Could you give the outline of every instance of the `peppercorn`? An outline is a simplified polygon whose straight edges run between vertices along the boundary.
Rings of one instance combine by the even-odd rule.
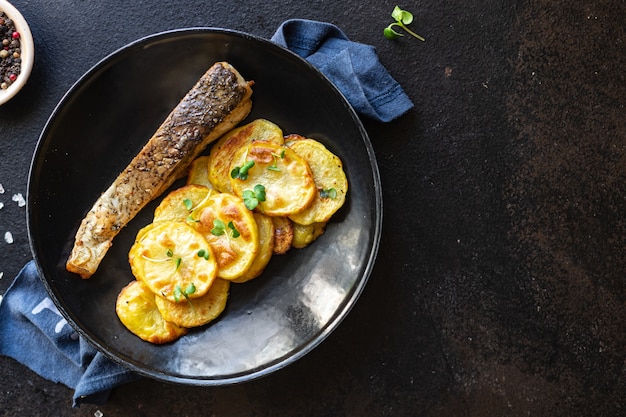
[[[0,37],[2,44],[0,51],[0,89],[4,90],[8,89],[11,84],[17,80],[21,71],[21,44],[20,40],[21,36],[14,23],[4,12],[0,10]]]

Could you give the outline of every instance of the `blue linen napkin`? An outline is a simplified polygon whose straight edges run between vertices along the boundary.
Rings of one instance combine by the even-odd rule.
[[[39,277],[34,261],[29,261],[19,273],[0,302],[0,354],[13,358],[48,380],[61,383],[74,389],[73,406],[78,408],[82,403],[103,404],[113,388],[139,378],[137,374],[111,361],[77,334],[62,317],[50,299]],[[306,59],[328,77],[339,89],[359,114],[384,122],[392,121],[414,106],[397,83],[379,62],[373,47],[350,41],[335,25],[307,20],[290,20],[283,23],[272,37],[272,41],[289,49]]]
[[[321,71],[342,93],[359,114],[381,122],[389,122],[400,116],[413,107],[413,104],[401,87],[391,76],[379,61],[374,47],[352,41],[337,27],[328,23],[299,19],[294,19],[283,22],[270,40],[296,53]]]
[[[12,358],[25,365],[41,376],[54,382],[59,382],[75,390],[73,397],[73,406],[78,407],[82,403],[103,404],[107,400],[112,388],[139,378],[137,374],[113,362],[98,351],[77,334],[58,311],[41,282],[34,261],[30,261],[20,271],[0,302],[0,354]]]

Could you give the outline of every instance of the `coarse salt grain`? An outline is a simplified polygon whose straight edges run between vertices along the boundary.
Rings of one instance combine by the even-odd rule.
[[[4,203],[0,202],[0,208],[1,210],[4,206]]]
[[[5,191],[1,183],[0,185],[0,194],[4,194]]]
[[[8,232],[5,232],[4,238],[6,242],[6,243],[11,244],[15,241],[14,240],[11,232],[10,231],[6,231]]]
[[[94,417],[103,417],[104,415],[100,410],[96,410],[96,412],[94,412]]]
[[[26,205],[25,199],[21,193],[17,193],[12,196],[12,200],[15,202],[17,202],[19,207],[22,207]]]

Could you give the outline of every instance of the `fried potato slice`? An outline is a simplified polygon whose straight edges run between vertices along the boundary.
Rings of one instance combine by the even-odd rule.
[[[194,223],[194,227],[206,238],[214,252],[218,267],[217,276],[221,278],[230,280],[240,277],[251,265],[259,250],[259,243],[258,228],[251,211],[246,208],[242,199],[229,193],[220,193],[210,197],[202,207],[198,208],[199,214],[198,221]]]
[[[178,221],[183,222],[187,221],[194,210],[204,202],[213,191],[205,186],[194,184],[189,184],[174,190],[167,194],[156,208],[154,214],[153,222],[166,221]]]
[[[235,178],[230,178],[232,189],[235,194],[243,198],[245,191],[249,192],[258,184],[263,185],[265,189],[265,200],[259,202],[256,210],[271,216],[288,216],[302,211],[310,206],[317,192],[312,174],[307,163],[290,148],[269,142],[258,141],[242,147],[236,152],[231,163],[231,170],[240,169],[251,161],[255,164],[248,169],[244,178],[240,175]]]
[[[217,259],[211,247],[202,234],[186,223],[174,221],[160,221],[149,226],[138,233],[138,238],[129,251],[129,261],[131,265],[131,270],[137,279],[145,283],[152,292],[171,301],[177,301],[181,299],[184,293],[190,298],[202,297],[208,291],[217,275]]]
[[[241,147],[252,142],[257,140],[273,142],[282,145],[284,141],[283,133],[279,126],[265,119],[256,119],[250,123],[232,130],[220,138],[211,149],[209,156],[208,171],[209,180],[218,191],[225,192],[232,192],[230,180],[230,166],[234,153]]]
[[[293,223],[288,217],[276,216],[272,218],[274,226],[274,233],[275,239],[273,253],[277,255],[281,255],[287,253],[292,246],[292,244],[294,237],[294,228]]]
[[[259,276],[263,271],[271,259],[273,254],[275,238],[274,222],[271,217],[265,215],[260,213],[254,213],[253,215],[258,228],[259,242],[259,251],[253,261],[249,269],[240,277],[232,280],[233,282],[240,283],[246,282]]]
[[[196,327],[205,325],[214,320],[224,311],[227,302],[230,285],[230,281],[217,278],[213,283],[210,289],[204,296],[191,300],[184,299],[179,302],[172,302],[160,297],[156,297],[156,306],[164,319],[179,326],[187,328]]]
[[[139,281],[133,281],[120,291],[116,303],[116,313],[124,326],[134,334],[143,340],[155,344],[161,344],[173,341],[184,335],[188,332],[187,328],[179,326],[164,319],[157,307],[155,294],[143,283]]]
[[[293,224],[294,236],[292,244],[294,248],[300,249],[308,246],[320,236],[324,233],[325,229],[327,223],[321,222],[317,223],[313,223],[309,225],[302,225],[294,222]]]
[[[191,163],[189,171],[187,175],[187,185],[193,184],[202,185],[208,188],[212,189],[214,188],[209,179],[208,172],[209,155],[205,155],[197,158]]]
[[[287,139],[286,145],[293,150],[307,162],[311,170],[317,191],[312,205],[303,211],[289,216],[294,222],[304,225],[328,222],[334,213],[338,211],[344,204],[348,188],[348,182],[343,167],[342,161],[322,144],[316,140],[296,135],[290,135]]]

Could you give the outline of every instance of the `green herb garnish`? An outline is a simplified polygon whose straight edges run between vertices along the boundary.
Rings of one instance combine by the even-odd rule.
[[[172,250],[168,248],[166,252],[166,256],[174,261],[175,265],[175,270],[176,272],[179,268],[182,262],[182,258],[180,257],[178,257],[174,258],[174,254]]]
[[[210,259],[209,258],[209,251],[205,249],[202,249],[197,252],[197,256],[205,259],[206,260]]]
[[[401,28],[414,37],[422,41],[426,41],[423,37],[412,31],[406,26],[411,24],[413,20],[413,14],[406,10],[401,9],[399,6],[395,6],[394,10],[393,10],[391,15],[395,20],[395,22],[390,24],[389,26],[384,29],[384,36],[388,39],[392,40],[404,35],[401,33],[394,30],[394,27],[399,27]]]
[[[175,270],[176,272],[179,268],[182,262],[182,258],[180,257],[174,257],[174,253],[173,250],[168,248],[165,253],[166,257],[167,258],[162,258],[158,259],[149,257],[144,255],[140,255],[143,256],[141,257],[149,261],[154,262],[174,262],[175,264]]]
[[[220,236],[224,234],[226,230],[226,226],[222,220],[218,219],[214,219],[213,223],[214,227],[211,231],[212,234],[216,236]]]
[[[273,159],[273,164],[267,167],[269,168],[266,169],[273,171],[279,172],[281,170],[280,169],[277,165],[277,158],[284,159],[285,154],[285,150],[283,148],[280,154],[272,153]]]
[[[190,199],[185,199],[184,198],[183,203],[189,214],[186,219],[187,222],[192,223],[200,222],[200,220],[198,219],[194,219],[193,215],[194,210],[195,210],[203,204],[210,198],[212,194],[211,190],[209,190],[209,191],[203,199],[203,200],[194,206],[192,200]]]
[[[337,192],[335,188],[331,188],[327,189],[324,189],[320,191],[320,197],[323,198],[328,198],[333,199],[337,197]]]
[[[174,293],[173,293],[175,301],[179,303],[182,295],[182,290],[180,286],[181,285],[176,285],[174,289]]]
[[[254,166],[255,162],[251,160],[246,162],[241,166],[236,166],[231,172],[231,178],[235,179],[246,180],[248,177],[248,171]]]
[[[216,236],[222,236],[225,232],[228,227],[231,231],[231,237],[236,238],[240,236],[240,232],[237,229],[233,222],[231,221],[226,225],[223,221],[219,219],[215,219],[213,222],[214,227],[211,231],[212,234]]]
[[[196,288],[194,284],[192,283],[190,283],[185,290],[184,294],[189,295],[193,294],[196,292]]]
[[[183,202],[184,205],[189,214],[186,220],[190,223],[198,222],[200,221],[193,218],[192,210],[194,209],[192,200],[190,199],[184,199]]]
[[[174,289],[174,298],[176,302],[180,302],[181,300],[181,296],[185,298],[190,303],[189,296],[190,295],[196,292],[196,288],[194,284],[190,283],[185,289],[183,292],[181,285],[177,284]]]
[[[230,221],[227,226],[231,229],[233,238],[236,238],[240,236],[240,232],[236,229],[236,227],[232,221]]]
[[[259,202],[262,202],[266,200],[266,192],[265,187],[261,184],[255,185],[253,190],[245,190],[242,195],[245,205],[248,209],[252,211],[258,206]]]

